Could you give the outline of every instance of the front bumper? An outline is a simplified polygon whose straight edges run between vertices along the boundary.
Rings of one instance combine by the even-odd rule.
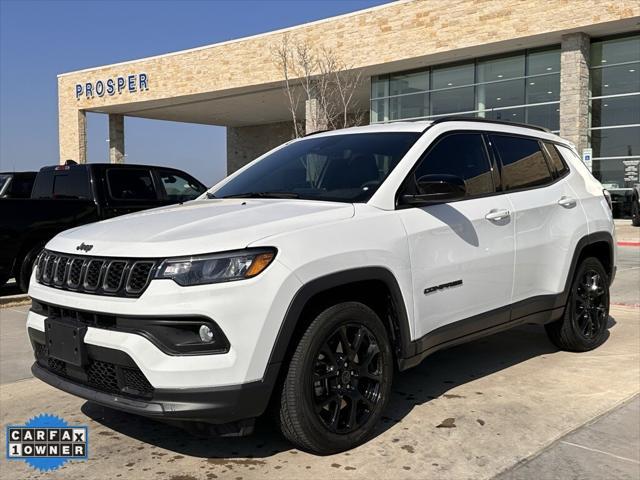
[[[245,384],[207,389],[169,390],[157,390],[150,400],[129,398],[124,396],[106,393],[75,382],[50,372],[36,362],[32,367],[33,375],[48,384],[63,391],[107,407],[134,414],[166,420],[199,421],[217,424],[225,424],[241,420],[255,418],[263,414],[266,409],[277,373],[277,369],[271,365],[264,380]]]
[[[29,328],[29,334],[36,358],[31,370],[35,377],[61,390],[108,407],[131,413],[168,420],[199,421],[217,424],[224,424],[260,416],[266,409],[277,375],[279,365],[273,364],[269,366],[262,380],[242,384],[205,388],[171,389],[153,387],[129,356],[118,350],[88,345],[88,366],[80,368],[49,357],[47,353],[45,335],[39,331]]]

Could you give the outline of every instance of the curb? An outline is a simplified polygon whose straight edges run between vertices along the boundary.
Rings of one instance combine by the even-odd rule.
[[[638,247],[640,246],[640,242],[638,241],[618,241],[617,244],[617,246],[633,246]]]
[[[8,307],[25,305],[31,302],[31,298],[26,294],[20,294],[16,295],[12,295],[0,297],[0,308],[4,307]]]

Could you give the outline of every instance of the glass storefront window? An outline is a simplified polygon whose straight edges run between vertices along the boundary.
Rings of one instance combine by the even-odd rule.
[[[623,207],[614,210],[615,216],[624,215],[629,212],[628,198],[631,187],[639,183],[638,168],[640,161],[640,35],[636,35],[591,42],[591,65],[590,76],[592,97],[591,102],[591,119],[590,140],[593,151],[592,173],[608,188]]]
[[[470,85],[474,84],[474,64],[472,63],[467,64],[448,66],[433,68],[431,72],[432,80],[432,89],[436,90]]]
[[[431,115],[435,115],[454,114],[462,112],[467,112],[475,110],[475,105],[474,86],[457,88],[436,91],[432,91],[430,96],[431,100]]]
[[[477,85],[477,109],[480,110],[523,105],[525,102],[525,96],[524,79],[520,79],[483,84]]]
[[[380,99],[378,100],[371,100],[371,104],[370,117],[372,123],[388,121],[388,99]]]
[[[525,123],[525,109],[522,107],[518,107],[501,110],[495,110],[486,112],[484,119],[485,118],[493,120],[508,121],[520,123]]]
[[[429,110],[428,93],[421,93],[419,94],[406,95],[390,98],[390,105],[389,120],[405,119],[412,118],[419,118],[429,115]]]
[[[522,103],[539,103],[555,101],[559,101],[560,97],[560,79],[559,75],[545,75],[541,76],[533,77],[527,79],[526,84],[526,102]]]
[[[640,95],[592,99],[592,125],[597,126],[609,126],[635,124],[640,124]]]
[[[391,75],[389,85],[389,95],[399,95],[411,93],[415,93],[427,91],[429,88],[429,79],[428,72],[424,71],[411,73]]]
[[[513,78],[519,78],[525,76],[525,56],[521,54],[515,56],[498,58],[478,61],[476,69],[477,75],[476,81],[480,83],[498,81]]]
[[[594,159],[601,157],[614,157],[633,156],[640,155],[640,126],[625,127],[598,129],[591,129],[591,141]]]
[[[556,73],[560,73],[560,56],[558,50],[554,49],[533,51],[527,53],[526,57],[527,65],[527,75],[534,75]]]
[[[374,99],[382,97],[385,97],[389,95],[389,76],[376,76],[371,78],[372,86],[371,98]]]
[[[431,67],[421,71],[401,72],[372,78],[371,122],[395,121],[403,119],[434,118],[447,115],[477,116],[516,122],[530,122],[557,131],[559,127],[560,51],[556,47],[547,49],[480,59],[464,63]]]
[[[640,58],[640,36],[632,36],[601,41],[592,43],[591,54],[591,66],[594,67],[636,61]]]
[[[638,183],[638,168],[640,165],[640,157],[636,158],[624,159],[607,159],[601,160],[593,164],[593,174],[598,178],[605,188],[613,190],[633,187],[633,185]]]
[[[526,123],[538,126],[542,126],[556,132],[560,130],[559,121],[559,104],[553,103],[554,104],[539,105],[526,107]]]
[[[592,95],[595,97],[636,92],[640,91],[640,61],[634,63],[603,68],[595,68],[591,70]]]

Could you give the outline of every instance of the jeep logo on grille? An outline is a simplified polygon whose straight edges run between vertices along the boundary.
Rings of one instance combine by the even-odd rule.
[[[76,250],[80,251],[89,252],[93,247],[93,245],[88,245],[83,242],[84,243],[82,243],[76,247]]]

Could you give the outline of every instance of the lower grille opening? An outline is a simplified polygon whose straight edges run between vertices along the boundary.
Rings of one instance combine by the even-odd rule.
[[[69,379],[77,383],[88,386],[102,392],[126,396],[149,398],[153,395],[154,389],[140,369],[129,366],[125,366],[90,358],[88,365],[81,370],[85,375],[76,375],[78,369],[73,368],[68,369],[66,363],[48,356],[48,350],[45,344],[34,342],[34,350],[38,364],[53,373]]]

